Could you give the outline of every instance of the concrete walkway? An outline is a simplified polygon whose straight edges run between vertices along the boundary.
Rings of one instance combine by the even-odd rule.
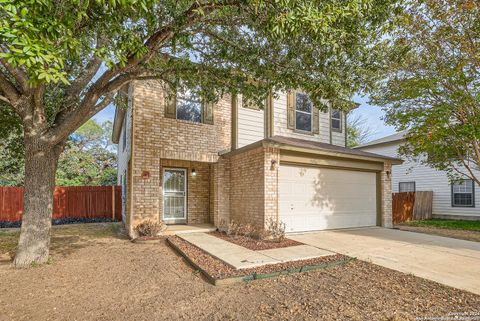
[[[327,231],[314,233],[291,235],[287,236],[291,239],[323,249],[347,255],[405,273],[408,273],[446,285],[472,292],[480,295],[480,243],[419,233],[380,228],[366,228],[362,229]]]
[[[274,264],[292,261],[315,258],[334,254],[334,253],[311,246],[307,245],[302,245],[284,248],[256,251],[251,250],[205,233],[191,233],[187,234],[181,234],[177,236],[187,241],[236,269],[242,269],[256,267],[269,264]]]

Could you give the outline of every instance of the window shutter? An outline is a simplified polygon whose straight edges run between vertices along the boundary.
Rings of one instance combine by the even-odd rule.
[[[313,111],[313,124],[312,128],[313,130],[313,134],[319,134],[319,110],[317,107],[313,106],[312,105]]]
[[[174,95],[169,95],[166,91],[165,96],[165,105],[164,116],[167,118],[176,118],[176,96]]]
[[[208,124],[212,124],[213,126],[214,120],[214,114],[213,110],[214,108],[214,104],[212,103],[204,103],[203,106],[203,114],[202,112],[203,119],[203,123]]]
[[[295,92],[290,90],[287,94],[287,128],[291,129],[295,129]]]

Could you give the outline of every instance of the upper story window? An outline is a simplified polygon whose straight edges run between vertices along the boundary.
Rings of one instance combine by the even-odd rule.
[[[474,192],[474,184],[473,180],[469,179],[463,180],[452,184],[452,207],[475,207]]]
[[[295,95],[295,129],[298,130],[310,132],[312,131],[312,121],[313,117],[312,113],[313,107],[311,102],[307,94],[297,92]]]
[[[331,127],[333,131],[342,132],[342,113],[340,110],[332,109],[331,114]]]
[[[201,98],[190,90],[188,89],[182,92],[177,92],[176,103],[176,118],[178,119],[190,121],[195,122],[202,122],[203,105]]]
[[[319,108],[314,106],[308,94],[304,92],[296,90],[288,91],[287,98],[287,128],[298,132],[313,135],[319,134]]]
[[[414,181],[412,182],[399,182],[399,192],[415,192],[416,190],[415,182]]]
[[[189,89],[177,91],[176,95],[165,95],[165,118],[173,118],[198,123],[213,124],[214,113],[213,109],[214,107],[213,103],[204,103],[201,97],[193,91]]]

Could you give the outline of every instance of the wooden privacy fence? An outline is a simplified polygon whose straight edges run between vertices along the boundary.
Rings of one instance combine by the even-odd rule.
[[[431,219],[432,213],[433,191],[418,191],[416,192],[412,192],[392,193],[392,218],[394,224],[415,220]]]
[[[55,187],[53,206],[53,219],[111,219],[121,221],[122,215],[121,186],[76,186],[74,187]],[[0,187],[0,221],[13,222],[20,221],[23,213],[23,199],[24,189],[19,187]]]

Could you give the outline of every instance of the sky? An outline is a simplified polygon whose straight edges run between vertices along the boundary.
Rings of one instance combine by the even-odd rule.
[[[371,128],[373,133],[369,140],[373,140],[387,136],[395,133],[396,131],[394,127],[385,124],[383,119],[385,115],[380,106],[370,105],[368,102],[368,97],[363,97],[357,95],[353,97],[353,101],[360,103],[360,107],[359,107],[352,112],[352,115],[359,115],[366,120],[367,127]]]
[[[359,114],[366,120],[367,126],[372,129],[373,133],[369,140],[372,140],[384,137],[395,133],[395,129],[393,127],[385,125],[383,120],[384,114],[380,107],[368,104],[368,97],[355,96],[353,100],[356,102],[362,104],[356,110],[351,113],[354,115]],[[93,117],[99,122],[103,122],[108,120],[113,121],[115,110],[114,105],[110,105]]]

